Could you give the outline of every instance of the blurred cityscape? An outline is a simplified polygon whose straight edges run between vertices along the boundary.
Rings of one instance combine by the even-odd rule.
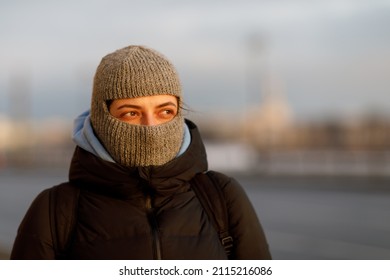
[[[228,112],[199,114],[191,111],[188,117],[197,123],[205,141],[211,168],[226,171],[268,174],[297,174],[306,175],[310,174],[333,175],[390,175],[390,120],[383,116],[373,114],[365,117],[350,119],[294,120],[294,114],[282,94],[270,92],[265,94],[259,103],[247,108],[242,114]],[[28,115],[29,108],[28,98],[17,98],[9,102],[17,105],[11,108],[9,116],[0,116],[0,168],[34,168],[38,167],[53,168],[63,168],[69,165],[74,146],[71,140],[72,121],[60,119],[31,120]],[[15,96],[21,96],[24,94],[16,92]]]
[[[294,120],[293,113],[281,95],[268,94],[263,100],[261,104],[248,109],[244,116],[237,120],[227,113],[216,116],[204,116],[197,121],[207,142],[210,149],[209,154],[219,167],[226,169],[244,171],[267,174],[334,175],[390,175],[390,119],[380,114],[373,114],[357,118],[340,118],[316,120]]]

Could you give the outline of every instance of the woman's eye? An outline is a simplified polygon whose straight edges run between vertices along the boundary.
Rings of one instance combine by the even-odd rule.
[[[121,118],[135,118],[139,115],[138,112],[134,111],[129,111],[131,112],[125,112],[120,115]]]
[[[170,109],[164,109],[166,110],[162,110],[160,113],[160,117],[161,116],[164,118],[170,118],[176,115],[176,112],[174,110]]]

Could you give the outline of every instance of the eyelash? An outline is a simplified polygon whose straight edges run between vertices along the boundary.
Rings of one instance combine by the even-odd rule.
[[[129,111],[131,112],[126,112],[120,115],[120,117],[126,117],[127,116],[134,117],[138,115],[138,113],[134,111]]]
[[[174,110],[168,109],[163,110],[161,111],[169,114],[174,114]]]

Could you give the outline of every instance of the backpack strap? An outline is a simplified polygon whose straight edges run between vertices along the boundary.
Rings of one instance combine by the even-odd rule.
[[[68,250],[71,244],[74,229],[76,224],[77,216],[77,208],[80,189],[69,183],[63,183],[65,184],[57,185],[50,189],[50,225],[53,243],[53,247],[56,255],[56,259],[66,259]]]
[[[211,221],[212,221],[215,228],[218,233],[220,241],[225,250],[227,256],[229,257],[232,255],[233,243],[233,239],[229,232],[228,212],[225,199],[221,188],[218,184],[213,177],[214,172],[210,171],[206,173],[200,173],[194,176],[194,177],[191,181],[191,186]]]

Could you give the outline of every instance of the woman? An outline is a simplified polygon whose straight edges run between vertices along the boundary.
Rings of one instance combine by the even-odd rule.
[[[70,167],[69,181],[56,188],[62,190],[71,187],[78,191],[77,202],[74,212],[63,194],[53,203],[50,189],[43,191],[31,205],[19,228],[10,259],[55,259],[59,258],[76,259],[228,259],[212,221],[194,191],[193,178],[207,171],[207,161],[204,147],[196,125],[183,117],[181,88],[178,76],[173,66],[164,56],[153,50],[140,46],[129,46],[109,54],[103,58],[97,69],[94,79],[91,109],[76,119],[73,139],[77,145]],[[270,255],[263,231],[252,206],[240,185],[233,178],[214,172],[214,180],[223,193],[229,219],[229,230],[233,241],[231,259],[269,259]],[[69,230],[66,252],[59,256],[57,235],[53,233],[53,224],[57,224],[57,230],[61,234]],[[61,213],[53,218],[53,204],[62,206]],[[73,217],[75,221],[70,230],[64,221]]]

